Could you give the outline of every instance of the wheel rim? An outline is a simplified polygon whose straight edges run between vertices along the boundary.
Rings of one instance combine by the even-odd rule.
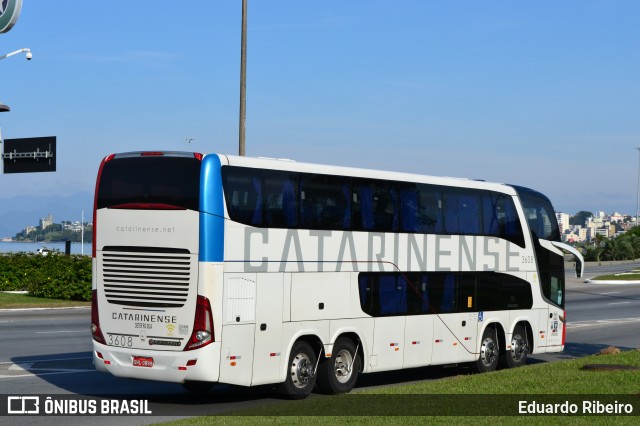
[[[343,384],[348,382],[352,376],[353,362],[353,357],[351,353],[347,350],[343,349],[336,355],[334,367],[334,373],[336,378],[338,382]]]
[[[511,355],[513,360],[518,362],[523,360],[526,356],[527,352],[527,344],[525,340],[518,334],[514,334],[512,339],[511,346]]]
[[[491,337],[487,337],[482,341],[481,352],[481,357],[482,363],[486,366],[490,366],[494,363],[498,356],[498,351],[497,346]]]
[[[292,382],[296,387],[302,389],[306,387],[311,380],[313,376],[313,366],[310,359],[307,354],[303,353],[298,353],[293,359],[291,366],[290,371]]]

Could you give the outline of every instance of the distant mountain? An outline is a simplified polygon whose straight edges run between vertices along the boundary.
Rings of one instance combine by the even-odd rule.
[[[0,238],[14,236],[28,226],[38,226],[40,219],[52,214],[55,224],[64,221],[80,221],[83,209],[85,222],[92,222],[93,194],[85,193],[78,193],[73,195],[64,197],[52,196],[18,196],[10,198],[0,198]]]

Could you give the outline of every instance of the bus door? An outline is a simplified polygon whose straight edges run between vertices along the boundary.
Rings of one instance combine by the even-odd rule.
[[[252,381],[254,341],[256,325],[256,274],[225,274],[223,300],[223,323],[221,340],[220,372],[220,382],[245,386],[250,386]]]
[[[279,273],[264,273],[258,275],[257,284],[257,297],[255,325],[255,342],[253,366],[253,377],[251,386],[270,383],[276,383],[280,381],[279,375],[284,362],[288,359],[288,354],[281,353],[282,343],[283,301],[283,287],[285,274]]]

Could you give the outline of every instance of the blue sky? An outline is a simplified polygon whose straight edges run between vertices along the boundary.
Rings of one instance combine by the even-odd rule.
[[[548,194],[558,211],[599,210],[635,213],[640,139],[640,3],[635,1],[529,1],[325,0],[321,1],[249,0],[247,107],[247,154],[341,165],[483,179],[529,186]],[[0,176],[0,199],[19,195],[65,195],[93,191],[97,168],[102,157],[113,152],[154,149],[237,153],[241,0],[143,0],[120,2],[24,0],[22,14],[13,30],[0,36],[0,55],[24,47],[32,48],[33,61],[16,56],[0,61],[0,100],[13,110],[0,116],[3,138],[58,136],[57,173]]]

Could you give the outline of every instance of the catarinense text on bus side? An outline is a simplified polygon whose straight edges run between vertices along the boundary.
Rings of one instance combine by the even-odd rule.
[[[230,230],[229,240],[235,243],[227,246],[227,260],[244,262],[244,272],[289,271],[305,272],[316,271],[381,271],[394,269],[424,271],[517,271],[523,266],[522,255],[525,250],[512,243],[495,237],[473,236],[343,232],[335,231],[253,228],[247,227]],[[243,229],[244,236],[234,234]]]

